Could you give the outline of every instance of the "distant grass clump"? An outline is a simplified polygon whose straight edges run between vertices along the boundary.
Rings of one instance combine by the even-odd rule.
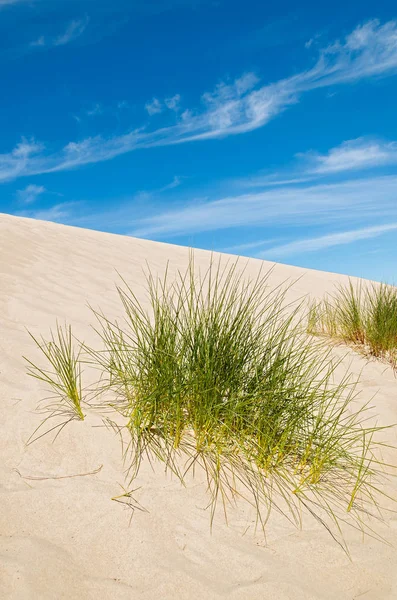
[[[160,461],[183,482],[200,467],[206,474],[212,519],[219,501],[224,508],[239,496],[255,507],[259,523],[264,526],[271,510],[276,509],[299,525],[302,504],[336,536],[348,512],[351,523],[362,527],[361,514],[376,506],[381,465],[375,457],[373,435],[379,428],[366,426],[368,406],[354,407],[355,389],[348,376],[334,383],[335,363],[318,343],[310,343],[299,325],[301,307],[286,306],[284,289],[269,291],[268,277],[261,275],[254,281],[246,280],[235,264],[228,267],[212,264],[205,274],[197,273],[192,260],[186,273],[180,273],[172,282],[167,274],[162,280],[148,275],[148,311],[125,282],[118,289],[125,313],[124,323],[113,322],[101,313],[95,313],[98,321],[97,331],[102,341],[102,349],[85,348],[85,360],[100,369],[101,374],[96,393],[102,397],[98,409],[115,409],[124,420],[123,430],[128,436],[128,469],[130,480],[137,478],[143,457]]]
[[[393,368],[397,370],[397,288],[393,286],[384,284],[369,284],[364,287],[361,283],[355,285],[350,281],[348,286],[340,286],[334,296],[319,303],[312,305],[309,316],[309,333],[327,335],[355,345],[366,354],[386,360],[392,364]]]

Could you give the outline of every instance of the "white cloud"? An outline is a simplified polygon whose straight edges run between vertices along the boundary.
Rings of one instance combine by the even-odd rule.
[[[31,0],[0,0],[0,9],[5,6],[15,5],[16,4],[20,4],[29,1],[33,1]]]
[[[142,128],[106,139],[100,136],[85,139],[80,142],[71,142],[52,155],[32,156],[23,169],[17,169],[15,176],[69,169],[86,164],[107,160],[135,149],[183,143],[195,140],[211,139],[244,133],[261,127],[289,106],[297,102],[303,93],[317,88],[352,82],[370,77],[391,75],[397,73],[397,21],[390,21],[382,25],[379,21],[373,20],[357,28],[342,42],[337,42],[322,50],[314,67],[291,77],[260,87],[255,74],[248,73],[228,84],[219,84],[214,92],[202,94],[202,109],[182,111],[175,124],[152,131]],[[165,105],[155,97],[152,102],[145,106],[150,115],[162,111]],[[13,153],[0,156],[0,180],[5,178],[3,165]],[[9,179],[11,170],[9,164],[4,170]],[[74,28],[72,34],[79,30]]]
[[[248,226],[273,226],[277,224],[298,226],[329,223],[341,221],[355,223],[359,220],[372,219],[376,217],[397,218],[396,196],[397,192],[397,176],[354,180],[331,184],[280,187],[259,192],[243,194],[222,198],[209,202],[198,202],[192,203],[178,210],[170,210],[139,220],[131,234],[140,237],[167,237]]]
[[[65,45],[76,39],[82,35],[88,26],[89,18],[85,17],[86,18],[72,20],[68,25],[65,31],[53,40],[53,45],[58,46]]]
[[[151,102],[146,103],[145,108],[149,115],[151,116],[155,114],[158,114],[162,112],[164,108],[162,103],[157,98],[153,98]]]
[[[43,148],[42,144],[38,143],[33,139],[28,140],[27,138],[22,138],[21,142],[15,148],[12,153],[15,156],[19,158],[26,158],[41,151]]]
[[[318,33],[315,35],[304,44],[305,48],[308,49],[309,49],[318,41],[322,34],[320,33]]]
[[[318,178],[314,175],[306,175],[306,172],[302,175],[296,174],[293,172],[291,176],[282,177],[282,174],[276,172],[268,175],[258,175],[237,179],[236,183],[244,188],[261,188],[285,186],[306,183]]]
[[[267,238],[269,239],[264,239],[242,244],[235,245],[228,247],[222,249],[223,252],[228,252],[237,253],[243,252],[257,248],[263,247],[276,242],[279,242],[280,240],[276,238]]]
[[[384,225],[374,226],[351,230],[335,233],[313,238],[304,239],[281,245],[272,248],[264,252],[260,253],[259,258],[271,258],[278,259],[287,256],[317,251],[332,247],[349,244],[353,243],[360,240],[369,239],[376,237],[388,232],[397,230],[397,223],[393,223]]]
[[[29,171],[32,158],[40,156],[40,154],[44,149],[43,145],[38,143],[34,139],[28,140],[23,137],[21,141],[9,154],[0,154],[0,182],[10,180],[25,175]]]
[[[159,189],[158,191],[161,192],[167,191],[171,189],[174,189],[182,184],[183,178],[179,176],[174,176],[173,181]]]
[[[23,212],[23,216],[47,220],[56,220],[79,226],[119,230],[135,236],[170,240],[174,235],[191,239],[192,235],[210,231],[233,230],[237,239],[239,229],[249,227],[252,235],[260,231],[261,238],[245,244],[236,245],[224,250],[235,252],[256,251],[258,257],[278,260],[288,255],[309,252],[371,238],[397,230],[397,180],[397,176],[365,178],[326,185],[321,184],[302,187],[276,188],[259,192],[220,198],[212,201],[192,200],[177,210],[169,210],[159,214],[157,202],[152,202],[156,195],[178,183],[177,179],[162,188],[139,193],[114,208],[101,212],[94,208],[82,211],[82,203],[62,203],[45,210],[30,210]],[[296,231],[298,235],[308,227],[340,229],[339,232],[285,243],[286,232]],[[380,220],[384,224],[376,225]]]
[[[162,101],[155,97],[153,98],[151,102],[146,103],[145,109],[150,116],[162,113],[166,109],[173,110],[171,111],[178,112],[179,110],[179,105],[181,97],[178,93],[173,96],[168,98],[166,98]]]
[[[347,140],[323,154],[312,151],[296,154],[296,158],[303,159],[304,164],[300,163],[298,170],[296,166],[285,170],[281,173],[261,174],[244,178],[235,182],[245,188],[261,188],[301,184],[316,180],[320,177],[333,174],[364,170],[393,165],[397,165],[397,142],[372,139],[367,137],[362,137],[352,140]]]
[[[74,202],[65,202],[53,206],[47,209],[38,210],[32,211],[32,210],[20,212],[19,211],[18,216],[21,216],[45,221],[60,222],[64,223],[68,221],[73,218],[73,209],[80,203]]]
[[[370,140],[363,138],[343,142],[340,146],[331,149],[326,155],[314,154],[308,155],[314,162],[313,172],[322,174],[331,173],[368,168],[385,165],[393,164],[397,164],[397,142],[387,142]]]
[[[167,108],[176,112],[179,110],[179,105],[181,98],[180,94],[176,94],[172,97],[164,99],[164,103]]]
[[[97,103],[90,109],[86,111],[86,114],[91,117],[98,116],[102,114],[103,114],[104,111],[102,107],[99,103]]]
[[[183,177],[178,176],[174,176],[171,182],[163,186],[156,189],[148,190],[141,190],[134,194],[133,199],[136,200],[147,200],[147,201],[151,199],[157,195],[178,187],[182,184]]]
[[[397,165],[397,142],[380,140],[364,137],[345,141],[323,154],[312,151],[296,154],[296,158],[303,159],[304,164],[300,163],[298,170],[296,165],[282,173],[260,174],[235,181],[244,188],[260,188],[282,186],[305,183],[316,180],[323,176],[354,171],[366,170],[393,165]]]
[[[35,47],[42,47],[46,45],[45,37],[44,36],[40,36],[39,38],[34,41],[33,40],[30,44],[30,46]]]
[[[82,35],[85,31],[87,27],[89,22],[89,17],[79,19],[75,19],[70,22],[63,33],[55,37],[47,38],[43,35],[38,38],[30,43],[30,47],[61,46],[68,44],[73,41]]]
[[[26,204],[30,204],[34,202],[40,195],[47,191],[44,186],[39,186],[34,184],[30,184],[25,188],[21,190],[17,190],[16,195],[19,202]]]

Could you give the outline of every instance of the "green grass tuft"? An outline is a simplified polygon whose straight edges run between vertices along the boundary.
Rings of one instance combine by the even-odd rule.
[[[39,339],[30,334],[37,347],[44,356],[51,370],[39,367],[29,359],[25,358],[28,364],[28,374],[46,385],[53,393],[51,397],[45,399],[46,403],[44,410],[48,415],[28,441],[31,442],[38,438],[36,434],[43,424],[53,418],[63,418],[67,419],[44,433],[58,429],[58,433],[63,426],[74,419],[85,420],[81,405],[82,399],[81,363],[80,361],[81,347],[76,351],[74,347],[71,326],[61,326],[57,324],[56,331],[51,333],[51,339],[47,341],[43,338]]]
[[[354,345],[366,354],[386,360],[396,369],[397,365],[397,288],[393,286],[384,284],[368,284],[365,288],[361,283],[354,285],[350,281],[348,286],[340,286],[334,296],[319,303],[312,305],[309,314],[308,332],[314,334],[324,334]]]
[[[365,427],[368,407],[352,409],[355,387],[348,377],[336,384],[333,376],[337,365],[319,343],[309,343],[299,326],[301,306],[286,307],[285,289],[269,290],[267,276],[260,275],[255,281],[246,281],[235,266],[212,265],[204,275],[197,274],[193,263],[171,283],[167,274],[163,280],[148,276],[149,312],[145,310],[127,283],[118,288],[127,319],[122,327],[98,314],[99,331],[106,350],[91,354],[107,375],[103,390],[112,391],[112,403],[125,417],[129,438],[130,479],[137,477],[143,456],[160,460],[184,482],[188,473],[200,465],[206,472],[212,519],[219,500],[224,509],[239,495],[255,506],[259,522],[264,525],[271,509],[277,509],[298,525],[302,504],[324,523],[330,520],[337,528],[348,512],[356,524],[361,523],[360,512],[375,502],[377,490],[373,482],[379,475],[379,465],[375,459],[373,435],[378,428]]]

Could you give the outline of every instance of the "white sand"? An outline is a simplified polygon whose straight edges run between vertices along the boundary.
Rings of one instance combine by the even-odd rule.
[[[220,514],[211,535],[205,490],[198,479],[185,488],[164,475],[160,464],[154,473],[145,466],[138,479],[136,497],[149,512],[136,512],[130,524],[130,511],[110,499],[121,490],[124,479],[120,443],[107,429],[95,427],[100,419],[90,412],[85,422],[72,422],[53,445],[48,436],[28,447],[24,444],[41,419],[34,410],[43,393],[39,383],[27,377],[22,355],[34,356],[34,349],[25,329],[46,335],[57,319],[71,322],[78,337],[91,340],[89,303],[114,317],[121,312],[114,286],[117,268],[143,299],[143,267],[146,259],[154,272],[162,272],[168,259],[172,269],[186,267],[189,256],[185,248],[2,215],[0,219],[0,599],[31,599],[196,599],[353,600],[397,599],[397,550],[348,531],[347,538],[353,559],[351,563],[323,528],[307,518],[302,532],[297,530],[275,514],[268,526],[266,543],[261,534],[254,532],[253,514],[243,505],[230,511],[228,527]],[[381,424],[397,423],[397,381],[390,369],[377,362],[370,363],[348,350],[352,370],[357,375],[364,366],[361,385],[363,401],[377,394],[374,402]],[[279,265],[272,276],[274,283],[304,275],[292,289],[296,298],[308,293],[320,296],[345,277]],[[387,523],[376,525],[377,531],[397,546],[397,517],[387,515]],[[59,477],[92,471],[103,465],[98,475],[62,479],[22,480],[15,469],[25,476]],[[196,251],[197,264],[208,264],[209,252]],[[263,261],[250,260],[249,271],[254,275]],[[388,434],[391,441],[397,443],[395,430]]]

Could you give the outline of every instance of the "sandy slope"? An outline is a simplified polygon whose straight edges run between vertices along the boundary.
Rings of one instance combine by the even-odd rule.
[[[119,441],[106,429],[97,427],[99,420],[91,413],[84,423],[72,423],[52,445],[49,436],[26,448],[25,442],[40,420],[33,410],[41,396],[40,385],[26,376],[22,355],[35,353],[24,328],[45,334],[58,318],[71,322],[80,338],[90,339],[88,302],[114,316],[121,311],[114,288],[116,267],[143,298],[142,268],[146,259],[153,271],[162,271],[168,259],[172,269],[186,267],[189,251],[184,248],[0,215],[0,597],[6,599],[192,599],[345,599],[377,600],[397,598],[397,550],[366,538],[365,543],[354,533],[348,534],[353,562],[349,561],[324,530],[308,519],[303,531],[297,531],[275,515],[269,526],[267,544],[261,535],[254,533],[253,516],[245,506],[231,511],[229,526],[219,517],[210,535],[205,493],[198,480],[184,489],[163,474],[160,466],[155,473],[146,467],[140,476],[136,496],[149,512],[136,512],[129,526],[130,511],[111,500],[124,481]],[[365,367],[362,375],[363,401],[376,393],[375,403],[381,424],[397,422],[397,382],[389,369],[378,363],[369,364],[351,352],[348,359],[355,374]],[[274,283],[303,275],[292,289],[296,298],[308,293],[320,295],[344,277],[279,265],[272,276]],[[388,518],[387,524],[378,526],[378,531],[397,546],[397,517]],[[23,480],[14,469],[26,476],[58,477],[91,471],[102,465],[102,470],[96,475],[63,479]],[[196,262],[208,265],[209,252],[196,251]],[[248,270],[255,275],[262,262],[251,260]],[[390,439],[396,442],[396,433],[389,432]]]

